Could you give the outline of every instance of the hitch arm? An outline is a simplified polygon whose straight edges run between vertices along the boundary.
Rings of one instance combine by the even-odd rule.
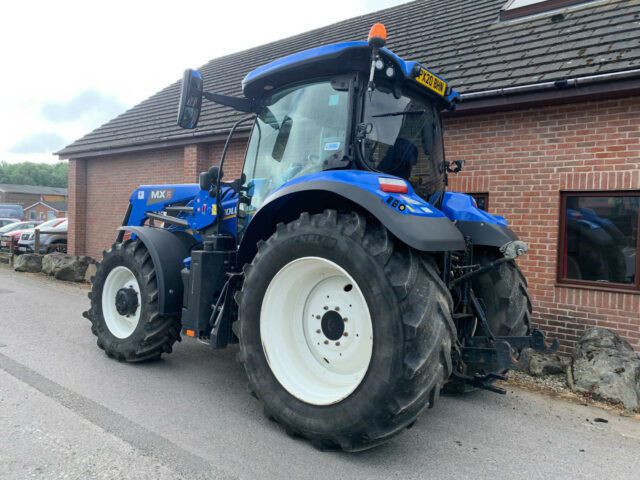
[[[523,242],[519,240],[515,240],[507,243],[499,249],[504,256],[471,272],[465,274],[456,279],[452,282],[452,286],[456,286],[480,275],[500,265],[501,264],[514,259],[524,254],[528,251],[528,246]]]

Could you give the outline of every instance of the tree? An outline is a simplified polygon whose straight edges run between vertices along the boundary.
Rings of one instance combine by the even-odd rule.
[[[12,164],[2,161],[0,164],[0,183],[10,184],[43,186],[67,188],[68,184],[68,162],[60,162],[53,164],[26,162]]]

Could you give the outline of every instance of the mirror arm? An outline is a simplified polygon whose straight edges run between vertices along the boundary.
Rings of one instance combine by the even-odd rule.
[[[251,101],[243,98],[229,96],[213,93],[203,91],[203,96],[207,99],[216,103],[227,106],[231,107],[241,112],[254,113],[254,107]]]

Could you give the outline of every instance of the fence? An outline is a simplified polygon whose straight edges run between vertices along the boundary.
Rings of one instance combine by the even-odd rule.
[[[18,243],[20,236],[12,236],[11,241],[8,247],[8,251],[0,251],[0,257],[4,258],[8,257],[9,266],[13,267],[15,253],[27,253],[25,252],[17,252],[16,248],[15,248]],[[67,232],[51,231],[41,231],[35,228],[33,251],[39,253],[41,245],[40,234],[50,234],[63,235],[67,237]],[[48,245],[52,250],[67,253],[67,245],[66,241],[63,243],[56,243]]]
[[[4,258],[8,258],[8,262],[11,267],[13,266],[13,262],[16,242],[15,237],[12,237],[9,246],[8,245],[9,250],[7,251],[0,251],[0,257]]]
[[[41,231],[36,228],[35,231],[33,252],[39,253],[41,244],[40,239],[40,234],[50,234],[63,235],[67,238],[67,232],[51,231]],[[67,252],[67,242],[63,243],[56,243],[49,246],[54,247],[54,251],[59,251],[65,253]]]

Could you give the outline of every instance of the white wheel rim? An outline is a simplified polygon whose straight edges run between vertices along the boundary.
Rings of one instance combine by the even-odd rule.
[[[337,403],[348,397],[358,387],[368,370],[373,348],[373,333],[371,317],[364,296],[353,278],[337,264],[321,257],[305,257],[292,261],[281,269],[270,282],[262,303],[260,323],[260,333],[264,352],[272,372],[283,387],[292,395],[303,402],[315,405],[328,405]]]
[[[140,316],[140,290],[139,285],[132,271],[123,266],[117,266],[108,275],[105,281],[102,294],[102,311],[106,325],[110,332],[116,337],[122,339],[129,337],[134,331],[138,324]],[[135,292],[138,302],[138,307],[134,313],[130,315],[123,315],[119,313],[116,307],[116,296],[119,290],[124,288],[127,289],[131,288]]]

